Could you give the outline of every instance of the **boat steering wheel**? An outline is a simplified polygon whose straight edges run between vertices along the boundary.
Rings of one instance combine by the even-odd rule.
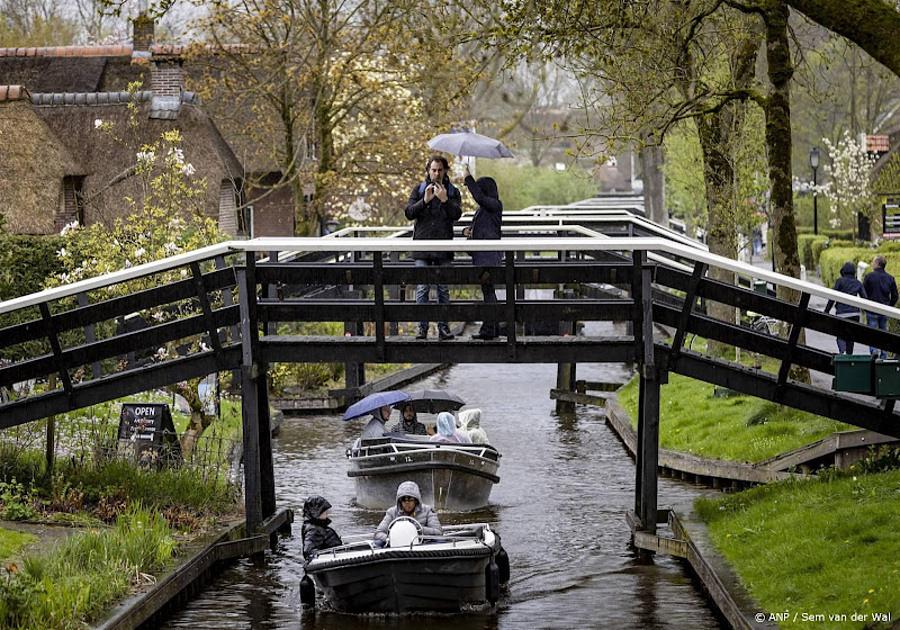
[[[417,532],[419,536],[423,535],[424,530],[422,525],[415,518],[408,516],[399,516],[392,520],[388,527],[389,531],[396,523],[400,522],[407,521],[413,524],[416,528]]]

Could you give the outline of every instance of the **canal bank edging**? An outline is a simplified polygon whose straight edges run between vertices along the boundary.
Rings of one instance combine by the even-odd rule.
[[[289,533],[294,516],[291,509],[282,509],[261,524],[258,533],[252,536],[245,536],[245,525],[243,521],[228,527],[225,531],[213,536],[211,541],[195,551],[146,591],[132,596],[114,608],[105,620],[94,626],[98,630],[130,630],[141,627],[163,613],[173,604],[188,596],[201,586],[215,569],[217,564],[238,558],[260,554],[271,548],[278,533]]]

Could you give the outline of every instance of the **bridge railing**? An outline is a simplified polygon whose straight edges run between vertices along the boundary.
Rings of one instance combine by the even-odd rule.
[[[720,363],[697,363],[698,353],[684,344],[687,335],[699,335],[775,359],[779,367],[771,380],[779,392],[790,390],[790,368],[796,365],[831,374],[831,354],[802,343],[801,330],[807,328],[900,353],[900,336],[809,309],[809,298],[818,295],[897,319],[899,310],[723,258],[669,239],[600,236],[584,226],[562,226],[563,231],[583,235],[539,237],[526,231],[550,231],[550,225],[523,226],[521,237],[494,241],[417,241],[414,247],[443,251],[506,251],[506,260],[493,279],[502,296],[498,304],[486,304],[476,297],[454,300],[450,305],[416,304],[389,293],[389,286],[439,283],[474,288],[480,285],[479,273],[468,261],[445,267],[417,268],[402,258],[412,242],[387,229],[388,238],[262,239],[232,242],[1,303],[0,314],[38,312],[38,316],[0,329],[0,353],[9,359],[0,369],[0,388],[56,374],[60,388],[21,394],[0,405],[0,428],[124,395],[239,366],[246,340],[237,327],[241,321],[240,273],[251,277],[245,293],[257,303],[246,330],[262,329],[261,356],[268,361],[540,361],[621,361],[639,358],[639,334],[588,343],[560,337],[539,340],[522,335],[521,325],[529,322],[630,321],[637,325],[648,318],[673,330],[671,340],[656,346],[668,368],[704,374]],[[508,338],[488,345],[465,341],[451,347],[391,337],[389,323],[421,320],[506,321]],[[329,321],[371,323],[374,334],[350,339],[279,339],[273,322]],[[714,316],[702,303],[717,302],[784,321],[782,335],[766,334]],[[710,267],[752,276],[799,292],[796,304],[709,278]],[[292,295],[278,290],[279,285],[304,286],[329,284],[365,291],[350,299]],[[559,288],[567,286],[583,294],[539,300],[522,291],[530,287]],[[123,332],[113,324],[136,313],[149,317],[147,328]],[[615,296],[591,293],[584,288],[602,284],[620,289]],[[285,262],[283,256],[312,254],[326,259]],[[150,356],[144,365],[120,360],[129,354]],[[42,344],[39,352],[15,354],[30,342]],[[649,272],[650,302],[638,280]],[[753,376],[743,390],[767,383]],[[121,292],[139,280],[143,283],[134,293]],[[154,358],[161,347],[169,351]]]

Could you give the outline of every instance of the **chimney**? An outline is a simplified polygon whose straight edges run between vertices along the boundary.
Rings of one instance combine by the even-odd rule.
[[[161,55],[154,55],[152,59],[151,72],[151,90],[154,97],[177,97],[180,102],[182,91],[182,60],[179,56]]]
[[[137,17],[132,20],[132,27],[133,31],[132,40],[133,52],[149,52],[154,41],[155,35],[155,19],[145,12],[141,12]]]

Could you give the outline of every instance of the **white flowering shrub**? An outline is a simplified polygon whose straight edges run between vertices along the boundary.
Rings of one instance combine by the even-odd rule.
[[[865,146],[855,140],[846,130],[836,145],[826,138],[822,139],[832,163],[825,165],[825,172],[830,176],[830,181],[816,188],[817,192],[823,194],[831,201],[829,223],[832,228],[846,228],[855,226],[857,213],[861,212],[871,218],[876,206],[876,198],[871,185],[875,159],[865,151]]]

